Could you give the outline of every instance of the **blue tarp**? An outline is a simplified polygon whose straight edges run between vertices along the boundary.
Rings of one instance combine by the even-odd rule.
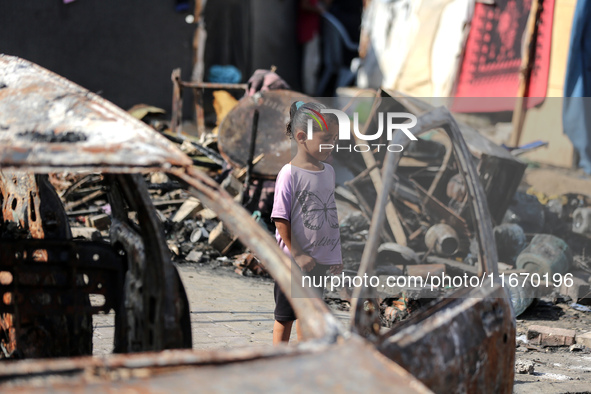
[[[569,137],[580,157],[579,166],[587,173],[591,174],[591,0],[578,0],[575,10],[571,35],[570,47],[564,91],[563,126],[565,134]]]

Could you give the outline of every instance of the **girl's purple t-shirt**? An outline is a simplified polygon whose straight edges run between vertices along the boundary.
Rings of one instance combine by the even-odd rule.
[[[333,167],[325,163],[322,171],[310,171],[288,164],[283,167],[277,176],[273,209],[271,216],[273,219],[280,218],[290,221],[292,239],[296,240],[306,254],[310,255],[317,263],[326,265],[341,264],[342,260],[338,216],[334,197],[335,185],[335,173]],[[278,231],[276,231],[276,238],[280,246],[286,254],[290,255],[289,250],[281,238]]]

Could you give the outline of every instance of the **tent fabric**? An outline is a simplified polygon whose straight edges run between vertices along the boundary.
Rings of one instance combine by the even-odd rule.
[[[233,65],[240,70],[244,81],[250,77],[256,69],[270,69],[273,65],[277,67],[277,73],[291,86],[297,89],[300,85],[300,57],[297,44],[296,19],[296,0],[217,0],[207,2],[203,13],[207,35],[204,59],[206,76],[210,67],[214,65]]]
[[[451,94],[465,39],[465,30],[472,13],[474,0],[407,0],[383,1],[373,0],[364,14],[363,29],[369,34],[370,42],[367,58],[363,61],[359,82],[367,84],[367,87],[379,87],[374,86],[379,76],[384,75],[380,85],[389,89],[395,89],[414,96],[423,97],[447,97]],[[380,70],[375,68],[376,60]]]
[[[239,69],[243,78],[248,78],[253,71],[250,58],[252,51],[251,43],[250,0],[218,0],[207,2],[203,11],[203,15],[207,34],[204,56],[205,75],[208,75],[212,66],[220,65],[224,66],[231,65]]]

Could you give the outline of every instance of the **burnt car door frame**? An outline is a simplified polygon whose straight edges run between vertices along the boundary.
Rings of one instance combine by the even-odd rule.
[[[470,152],[455,120],[447,109],[440,107],[418,117],[417,125],[411,129],[415,136],[434,129],[442,129],[450,139],[460,174],[467,186],[474,230],[479,249],[479,275],[484,278],[482,287],[459,289],[448,298],[437,301],[429,307],[390,329],[384,335],[379,332],[379,309],[374,288],[356,288],[352,298],[352,330],[374,342],[382,353],[405,368],[434,391],[477,392],[512,392],[514,375],[515,347],[515,319],[508,291],[503,286],[498,277],[497,257],[492,228],[492,222],[484,191]],[[384,213],[395,172],[404,153],[386,154],[383,176],[384,180],[383,189],[379,192],[372,218],[367,245],[363,253],[358,275],[375,275],[375,263],[378,243],[385,218]],[[399,130],[394,136],[393,143],[408,146],[410,140]],[[426,365],[425,359],[434,360]]]

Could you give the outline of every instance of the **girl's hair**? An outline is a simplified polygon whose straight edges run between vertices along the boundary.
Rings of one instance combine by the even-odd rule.
[[[296,129],[307,130],[307,121],[315,116],[313,111],[319,112],[327,107],[322,104],[314,102],[304,103],[300,101],[292,103],[290,110],[290,118],[286,125],[286,134],[292,139]],[[316,130],[317,126],[314,121],[313,126]]]

